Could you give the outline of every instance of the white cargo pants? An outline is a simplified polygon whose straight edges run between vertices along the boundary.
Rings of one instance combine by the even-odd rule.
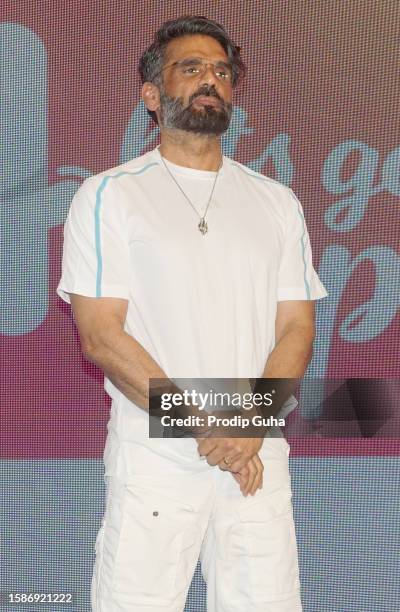
[[[285,439],[266,437],[259,452],[264,465],[264,485],[255,495],[244,497],[231,473],[209,465],[203,458],[180,462],[140,444],[112,450],[128,458],[134,468],[127,471],[118,470],[106,477],[107,487],[106,509],[96,542],[96,559],[92,576],[91,603],[93,612],[183,612],[187,595],[199,556],[203,575],[207,585],[207,612],[302,612],[296,539],[291,498],[290,475],[288,465],[289,447]]]

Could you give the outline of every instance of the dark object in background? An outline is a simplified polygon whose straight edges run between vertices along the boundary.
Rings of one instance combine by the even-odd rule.
[[[346,384],[352,404],[352,407],[357,419],[363,437],[373,437],[389,419],[391,419],[399,405],[400,393],[400,380],[396,379],[368,379],[352,378],[346,380]]]
[[[362,437],[373,437],[393,418],[393,427],[386,427],[383,436],[395,437],[400,436],[400,432],[396,418],[400,397],[400,379],[349,378],[340,380],[328,379],[319,382],[324,383],[324,398],[320,412],[320,416],[312,421],[312,429],[318,430],[319,434],[327,437],[346,436],[346,431],[339,422],[347,421],[356,424]],[[354,438],[354,431],[349,427],[348,435]],[[318,389],[318,381],[313,381]]]

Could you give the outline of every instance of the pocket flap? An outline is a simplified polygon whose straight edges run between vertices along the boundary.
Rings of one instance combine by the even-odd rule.
[[[182,512],[191,514],[196,511],[193,505],[186,502],[184,498],[180,498],[179,492],[174,492],[162,482],[157,483],[146,479],[134,478],[125,483],[125,488],[130,495],[136,498],[143,507],[150,508],[158,508],[161,504],[163,509],[163,513],[167,515],[171,515],[176,518],[178,512],[181,517]]]

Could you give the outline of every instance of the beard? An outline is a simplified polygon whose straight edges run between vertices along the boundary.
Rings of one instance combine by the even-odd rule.
[[[203,88],[190,96],[188,103],[185,107],[183,98],[179,97],[174,98],[167,95],[162,85],[160,88],[160,119],[164,128],[177,129],[198,134],[211,135],[216,136],[225,132],[228,128],[230,123],[232,112],[232,104],[223,100],[218,94],[213,87],[207,88]],[[219,107],[209,105],[205,105],[198,109],[192,106],[192,101],[198,96],[211,96],[218,99],[220,103]]]

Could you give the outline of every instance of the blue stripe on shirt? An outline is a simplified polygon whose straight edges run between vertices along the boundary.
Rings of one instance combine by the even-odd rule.
[[[96,297],[101,297],[102,272],[103,268],[101,243],[100,218],[100,213],[102,202],[102,194],[110,179],[115,179],[125,175],[138,175],[142,173],[152,166],[158,166],[158,162],[153,162],[148,164],[139,170],[135,172],[122,171],[114,175],[105,175],[96,192],[96,202],[94,214],[95,214],[95,245],[97,262],[96,283]]]

